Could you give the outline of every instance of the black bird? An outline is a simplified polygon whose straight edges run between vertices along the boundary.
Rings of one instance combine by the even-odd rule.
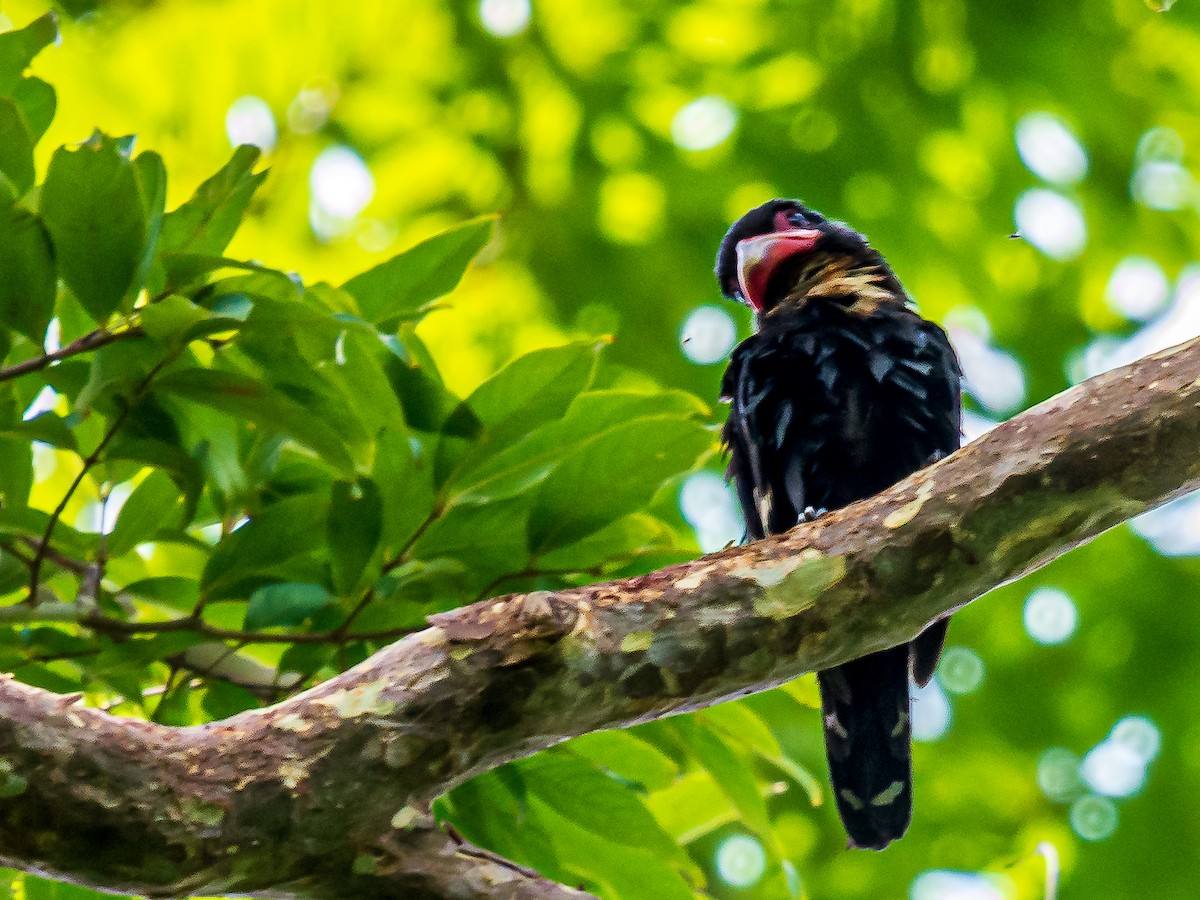
[[[716,271],[724,296],[749,305],[756,311],[756,333],[735,347],[723,382],[721,398],[732,406],[722,435],[730,455],[728,475],[735,483],[750,540],[785,531],[802,521],[877,493],[960,446],[960,368],[944,331],[912,310],[907,294],[882,256],[857,232],[792,200],[775,199],[750,211],[730,227],[719,248]],[[832,791],[851,846],[882,849],[905,833],[911,817],[912,795],[909,676],[923,686],[933,675],[949,619],[941,619],[911,642],[818,673]]]

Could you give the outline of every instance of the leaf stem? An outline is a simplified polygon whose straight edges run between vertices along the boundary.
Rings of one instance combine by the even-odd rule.
[[[0,382],[8,381],[45,368],[56,362],[98,349],[121,340],[142,336],[144,332],[140,326],[132,326],[118,331],[112,331],[102,328],[88,333],[55,351],[0,369]]]

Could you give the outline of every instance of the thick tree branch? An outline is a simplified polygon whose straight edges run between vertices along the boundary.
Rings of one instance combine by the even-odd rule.
[[[275,706],[196,728],[174,729],[116,718],[9,680],[0,684],[0,863],[152,895],[244,893],[322,897],[553,897],[574,894],[455,844],[426,818],[432,798],[475,774],[581,733],[643,721],[748,693],[913,637],[927,623],[1066,552],[1114,525],[1200,485],[1200,340],[1091,380],[1004,424],[960,452],[877,496],[776,537],[634,579],[490,600],[436,617],[433,627],[406,638],[338,677]]]

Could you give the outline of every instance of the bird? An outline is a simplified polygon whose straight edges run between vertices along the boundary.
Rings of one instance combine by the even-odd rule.
[[[717,252],[716,273],[723,296],[753,308],[756,331],[732,350],[720,397],[731,406],[721,437],[729,459],[727,477],[733,483],[743,513],[746,540],[760,539],[876,493],[959,448],[961,437],[961,369],[948,337],[938,325],[921,317],[890,266],[860,233],[791,199],[774,199],[749,211],[729,228]],[[906,832],[912,816],[910,678],[922,687],[932,678],[945,639],[948,617],[935,621],[912,641],[818,672],[825,745],[833,794],[851,848],[883,849]]]

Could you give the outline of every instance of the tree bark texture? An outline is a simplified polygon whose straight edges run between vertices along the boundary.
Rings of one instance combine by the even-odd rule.
[[[556,898],[583,896],[457,841],[428,817],[433,798],[480,772],[574,736],[711,705],[910,639],[929,623],[1144,511],[1200,485],[1200,339],[1090,380],[1016,417],[958,452],[878,495],[780,535],[636,578],[561,591],[505,596],[433,617],[430,628],[390,646],[351,670],[283,703],[203,726],[174,728],[121,719],[8,679],[0,681],[0,863],[102,887],[157,896],[237,893],[279,897]]]

